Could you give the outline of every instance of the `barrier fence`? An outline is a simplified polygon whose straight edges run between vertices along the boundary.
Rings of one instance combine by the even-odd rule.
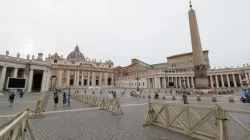
[[[0,132],[0,140],[24,140],[28,139],[35,140],[34,134],[32,132],[28,119],[29,113],[29,109],[26,109],[26,111],[19,113],[12,119],[8,123]]]
[[[250,111],[239,110],[235,110],[223,109],[218,106],[206,106],[200,105],[184,104],[170,103],[157,101],[149,100],[148,106],[149,106],[145,124],[144,126],[152,125],[156,125],[186,135],[203,140],[228,140],[232,139],[243,140],[249,138],[250,134],[249,121],[246,121],[249,123],[244,123],[239,120],[234,116],[238,114],[241,116],[245,114],[249,116],[244,119],[249,119]],[[234,128],[238,126],[246,132],[241,134],[239,136],[233,135],[229,135],[234,133],[228,130],[228,123],[237,122],[233,124]]]
[[[49,96],[49,92],[48,92],[38,100],[37,103],[35,110],[32,115],[31,114],[29,118],[31,119],[44,117],[44,116],[43,112],[47,111],[45,110],[47,107]]]
[[[72,99],[73,99],[80,102],[87,104],[91,104],[89,105],[100,107],[100,110],[106,110],[112,112],[113,115],[123,114],[123,112],[121,108],[120,103],[118,99],[112,99],[104,97],[92,96],[86,95],[72,94]]]

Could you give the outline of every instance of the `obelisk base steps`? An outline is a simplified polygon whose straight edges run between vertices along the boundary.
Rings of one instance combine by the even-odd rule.
[[[207,77],[203,77],[205,78],[195,78],[195,89],[209,89],[210,87],[209,86],[209,82]]]

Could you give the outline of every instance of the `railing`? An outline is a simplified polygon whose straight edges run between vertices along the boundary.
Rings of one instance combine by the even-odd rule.
[[[245,114],[250,115],[250,111],[243,111],[231,110],[223,109],[218,106],[209,106],[186,104],[169,103],[149,100],[149,108],[144,126],[151,125],[155,125],[166,128],[173,131],[196,138],[203,140],[230,140],[232,136],[228,135],[232,132],[229,132],[227,126],[229,122],[235,121],[240,127],[244,129],[247,133],[246,133],[234,138],[234,139],[241,140],[245,139],[250,136],[250,129],[245,124],[240,121],[234,116],[231,114],[236,113],[241,115]],[[246,120],[249,116],[245,118]],[[236,127],[237,125],[232,126]]]
[[[111,99],[104,97],[92,96],[86,95],[72,94],[72,99],[73,99],[80,102],[87,104],[91,104],[89,105],[100,107],[100,110],[106,110],[112,112],[113,115],[123,114],[123,112],[121,108],[120,103],[118,99]]]
[[[0,131],[0,140],[21,140],[28,139],[35,140],[35,138],[33,134],[28,120],[29,110],[30,109],[26,109],[26,111],[19,113],[14,117],[16,119],[11,120],[11,122]]]
[[[43,117],[44,117],[44,116],[43,112],[47,111],[45,110],[47,107],[49,97],[49,93],[48,91],[45,95],[40,98],[37,102],[36,108],[33,114],[29,116],[31,117],[29,118],[36,118],[41,117],[39,118]]]

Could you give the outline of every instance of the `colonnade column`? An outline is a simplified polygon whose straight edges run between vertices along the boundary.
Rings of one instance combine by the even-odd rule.
[[[216,87],[219,88],[218,78],[216,74],[215,76],[216,82]]]
[[[56,86],[61,87],[62,83],[62,70],[59,70],[58,85]]]
[[[232,74],[233,77],[234,87],[237,87],[236,83],[235,76],[236,75]]]
[[[214,88],[212,75],[210,75],[210,84],[211,88]]]
[[[2,91],[4,86],[5,77],[6,75],[6,71],[7,67],[3,66],[1,73],[0,82],[0,91]]]
[[[16,78],[17,78],[18,70],[18,68],[14,68],[14,70],[13,77]]]
[[[67,71],[67,76],[66,81],[67,79],[66,83],[68,87],[70,84],[70,70]]]
[[[45,90],[48,91],[51,84],[50,81],[51,83],[51,78],[50,80],[51,76],[51,70],[49,69],[47,73],[46,86]]]
[[[182,87],[182,82],[181,84],[182,80],[181,82],[181,77],[177,78],[179,79],[179,84],[181,89]]]
[[[92,86],[93,86],[97,85],[95,84],[96,82],[95,81],[96,77],[95,76],[95,72],[92,72]]]
[[[247,83],[249,83],[249,78],[247,73],[245,73],[245,75]]]
[[[242,78],[240,72],[238,75],[239,77],[240,85],[242,85]]]
[[[74,74],[74,86],[78,85],[77,84],[77,71],[75,69]]]
[[[187,80],[188,88],[190,88],[190,84],[189,77],[187,77]]]
[[[33,79],[33,69],[30,69],[29,75],[28,86],[28,92],[31,92]]]
[[[114,74],[112,72],[111,76],[112,82],[111,81],[111,86],[114,86]]]
[[[107,83],[107,73],[103,74],[105,75],[104,84],[105,86],[109,85]]]
[[[41,93],[42,91],[43,93],[46,89],[45,90],[46,86],[46,79],[47,73],[45,69],[43,72],[42,79]]]
[[[76,81],[77,79],[76,84],[78,87],[79,85],[79,79],[80,73],[78,69],[77,74],[77,76]]]
[[[226,75],[227,77],[227,81],[228,87],[231,87],[228,74]]]
[[[191,77],[192,88],[196,88],[194,86],[194,77]]]
[[[164,76],[163,79],[163,88],[166,88],[166,80]]]
[[[177,89],[178,84],[177,77],[175,77],[175,86]]]
[[[223,75],[221,75],[221,77],[222,87],[225,87],[224,82]]]

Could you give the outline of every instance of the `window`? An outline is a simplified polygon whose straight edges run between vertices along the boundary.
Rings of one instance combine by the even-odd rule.
[[[54,63],[57,63],[57,60],[54,60]]]

